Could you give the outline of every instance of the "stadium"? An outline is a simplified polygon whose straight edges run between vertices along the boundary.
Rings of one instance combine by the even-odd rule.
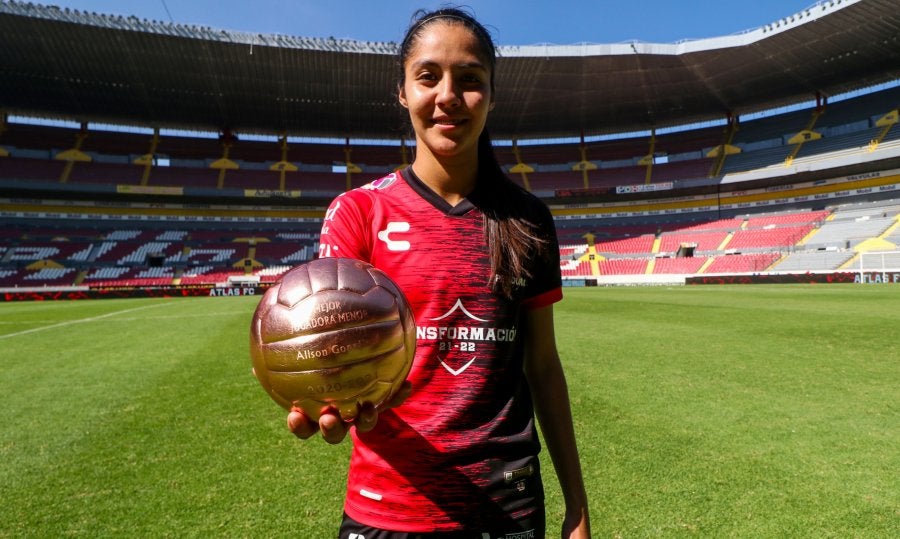
[[[341,191],[366,183],[409,162],[414,147],[392,95],[395,45],[249,35],[7,2],[2,4],[3,46],[2,202],[4,234],[0,287],[9,288],[217,285],[233,280],[271,282],[288,267],[313,258],[324,205]],[[502,48],[497,85],[502,99],[489,124],[501,162],[515,180],[547,201],[558,220],[564,275],[571,284],[683,283],[687,277],[754,274],[859,273],[860,267],[898,268],[897,255],[861,257],[860,253],[895,251],[899,239],[896,197],[900,156],[897,21],[891,2],[820,2],[788,18],[742,34],[670,45],[642,44]],[[16,122],[17,118],[64,120],[53,125]],[[787,107],[790,111],[753,118],[754,114]],[[574,85],[570,73],[587,74]]]
[[[740,34],[674,43],[500,46],[497,83],[498,105],[488,122],[498,158],[510,177],[546,202],[556,220],[564,284],[573,291],[560,315],[573,329],[560,335],[574,360],[573,375],[607,394],[573,392],[573,402],[597,411],[611,438],[589,438],[586,462],[610,473],[591,493],[593,517],[602,536],[897,536],[897,525],[896,420],[895,286],[900,282],[900,19],[895,0],[821,0],[792,15]],[[0,0],[0,281],[4,375],[3,482],[0,536],[280,536],[309,522],[330,526],[338,520],[341,474],[309,474],[314,487],[283,486],[261,493],[239,472],[252,460],[255,473],[290,484],[277,459],[305,459],[340,469],[345,453],[319,448],[299,457],[278,416],[248,385],[247,366],[221,367],[221,354],[242,362],[249,313],[257,296],[290,268],[315,258],[325,208],[335,196],[409,164],[416,148],[395,96],[397,44],[245,33]],[[644,331],[665,343],[666,357],[651,367],[614,362],[605,381],[592,368],[595,347],[655,356]],[[709,370],[689,355],[699,348],[741,360],[739,371],[764,373],[746,384],[736,373],[701,384],[689,369]],[[157,318],[135,318],[146,330],[76,331],[87,324],[166,309],[173,297],[228,296],[234,300],[186,300]],[[118,312],[99,302],[52,302],[86,306],[81,314],[37,310],[41,299],[134,299]],[[56,424],[65,441],[41,442],[36,434],[44,413],[72,416],[80,426]],[[723,431],[722,452],[685,457],[696,432]],[[803,334],[800,372],[758,363],[794,348]],[[228,399],[225,420],[196,423],[184,412]],[[796,452],[778,448],[797,428],[820,431]],[[624,380],[647,393],[668,395],[655,409],[623,391]],[[28,357],[69,357],[62,387],[51,364],[33,366]],[[150,379],[159,392],[100,396],[105,386],[142,387]],[[730,284],[751,284],[722,299],[685,295]],[[776,316],[784,335],[756,315],[788,300],[799,301]],[[618,323],[598,313],[597,296],[622,309]],[[283,521],[295,491],[308,502],[302,513]],[[797,284],[821,283],[830,297],[807,298]],[[119,364],[123,340],[148,353]],[[602,346],[585,340],[600,319],[606,336]],[[64,332],[65,351],[43,336],[48,328]],[[631,469],[618,468],[617,457],[644,452]],[[747,483],[739,494],[718,491],[727,482]],[[158,454],[151,447],[161,431],[171,438]],[[763,404],[795,412],[798,426]],[[712,313],[688,328],[691,309]],[[162,339],[190,323],[196,334]],[[669,424],[668,414],[709,420]],[[759,464],[773,475],[735,474]],[[657,288],[678,296],[672,303],[659,303]],[[184,447],[197,444],[218,448],[202,455]],[[797,324],[811,316],[820,322],[816,330]],[[825,508],[818,505],[823,492],[837,497]],[[194,364],[184,378],[175,359]],[[148,492],[160,497],[145,506],[137,499]],[[750,338],[759,346],[754,354],[741,352]],[[689,472],[692,459],[702,467],[702,479]],[[201,340],[208,351],[185,356]],[[151,413],[145,425],[128,416]],[[818,428],[817,412],[834,428]],[[200,390],[212,371],[215,387]],[[189,466],[211,480],[186,475]],[[742,421],[752,430],[728,430]]]

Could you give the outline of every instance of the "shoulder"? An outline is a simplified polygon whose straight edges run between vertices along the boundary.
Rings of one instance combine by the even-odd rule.
[[[512,185],[510,189],[509,195],[515,202],[513,206],[519,208],[519,216],[525,220],[535,225],[542,227],[554,228],[554,223],[551,211],[544,201],[537,196],[511,181]]]
[[[532,193],[519,188],[520,193],[523,198],[523,204],[527,207],[529,212],[542,219],[547,219],[552,221],[552,215],[549,208],[544,201]]]
[[[513,181],[499,170],[486,175],[481,176],[475,190],[468,196],[479,208],[500,216],[518,218],[527,218],[533,214],[549,214],[549,211],[543,201]]]
[[[336,207],[350,205],[355,206],[361,209],[370,209],[380,198],[396,188],[396,186],[403,183],[402,176],[397,172],[393,172],[360,187],[355,188],[340,194],[332,201],[331,206]]]
[[[399,171],[395,171],[356,189],[357,190],[372,193],[381,193],[389,191],[404,183],[404,179]]]

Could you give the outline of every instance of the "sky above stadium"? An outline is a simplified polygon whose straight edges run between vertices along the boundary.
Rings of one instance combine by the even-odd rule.
[[[490,27],[495,40],[500,45],[599,43],[616,43],[628,41],[667,43],[727,35],[757,28],[816,4],[815,0],[570,0],[535,1],[523,0],[469,0],[458,4],[470,7],[479,19]],[[90,12],[119,15],[180,24],[197,25],[242,32],[324,38],[332,37],[368,41],[400,41],[413,12],[419,8],[436,8],[448,2],[425,0],[74,0],[31,1],[37,4],[53,5]]]

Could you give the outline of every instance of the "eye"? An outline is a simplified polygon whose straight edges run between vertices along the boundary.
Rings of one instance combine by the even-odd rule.
[[[415,80],[422,84],[429,85],[433,85],[438,80],[438,76],[434,73],[430,71],[423,71],[416,75]]]
[[[473,69],[469,70],[466,70],[460,73],[457,78],[460,84],[463,84],[467,86],[472,87],[484,85],[487,78],[487,73],[479,69]]]

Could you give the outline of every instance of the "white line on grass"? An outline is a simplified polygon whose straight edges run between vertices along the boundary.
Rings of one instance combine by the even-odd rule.
[[[167,305],[167,303],[158,303],[151,305],[146,305],[138,307],[116,311],[97,316],[87,318],[71,320],[46,326],[43,326],[8,334],[0,335],[0,339],[10,338],[61,327],[82,323],[92,322],[98,320],[118,315],[146,309]]]
[[[200,318],[207,319],[213,317],[233,317],[237,313],[229,311],[224,312],[207,312],[192,314],[185,314],[153,316],[148,316],[121,318],[117,318],[114,322],[125,322],[157,320],[174,320],[196,318]],[[249,322],[249,314],[248,316],[248,324]]]

